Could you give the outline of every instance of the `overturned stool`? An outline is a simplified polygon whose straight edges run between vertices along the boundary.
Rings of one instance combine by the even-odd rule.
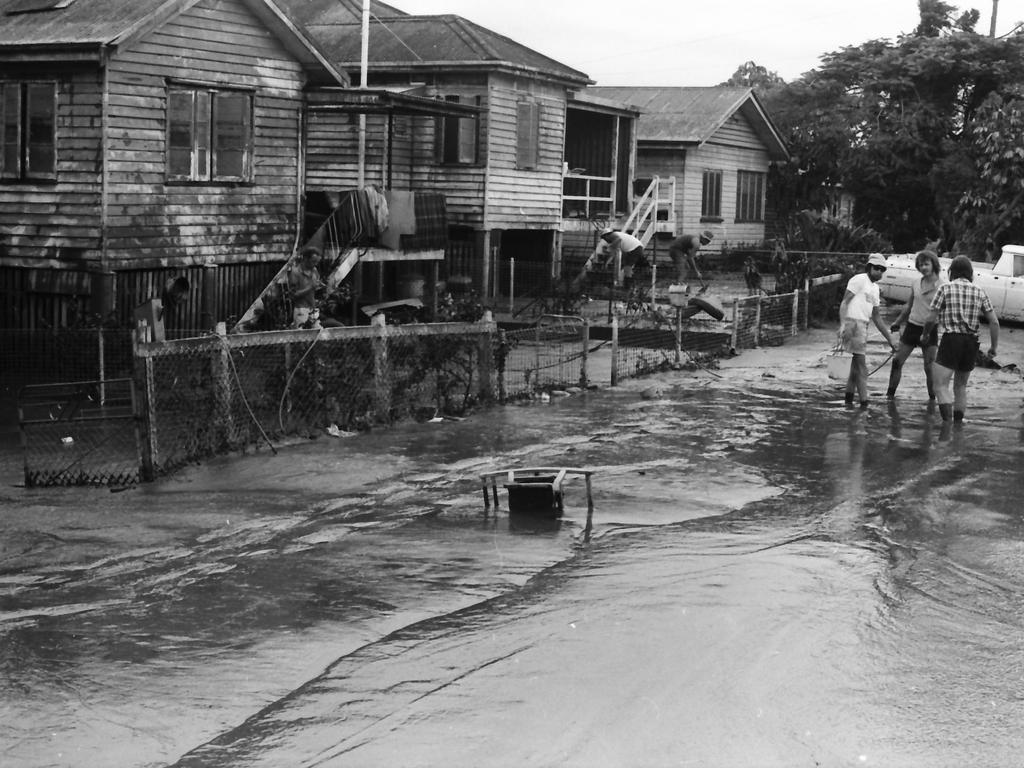
[[[504,479],[504,486],[508,495],[508,510],[512,514],[552,518],[562,517],[564,509],[563,484],[567,477],[572,475],[583,476],[586,482],[588,514],[593,512],[591,480],[592,470],[572,468],[543,468],[502,469],[481,475],[485,509],[490,510],[492,498],[495,510],[500,507],[497,486],[499,479]]]

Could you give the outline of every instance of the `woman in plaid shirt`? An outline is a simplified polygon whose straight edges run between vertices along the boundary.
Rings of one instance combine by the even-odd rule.
[[[973,284],[973,266],[967,256],[957,256],[951,262],[948,273],[950,282],[939,287],[930,305],[930,315],[925,324],[925,335],[938,323],[943,331],[933,369],[933,379],[940,413],[944,421],[962,422],[965,414],[967,382],[975,364],[980,344],[978,337],[982,313],[988,322],[991,344],[988,353],[990,359],[996,357],[999,335],[999,323],[988,294]],[[950,397],[949,384],[953,379],[953,393]]]

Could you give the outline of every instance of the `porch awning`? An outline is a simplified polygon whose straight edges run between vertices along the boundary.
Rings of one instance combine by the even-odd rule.
[[[317,90],[309,94],[309,106],[310,110],[359,114],[387,114],[433,116],[474,117],[478,116],[482,110],[475,106],[402,92],[380,89],[342,88]]]

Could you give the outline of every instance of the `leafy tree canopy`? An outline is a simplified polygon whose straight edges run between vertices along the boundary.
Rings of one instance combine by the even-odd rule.
[[[961,198],[977,185],[979,163],[983,163],[986,126],[1002,125],[1006,114],[995,111],[990,97],[1006,95],[1024,83],[1024,37],[989,38],[973,32],[979,14],[973,10],[954,18],[955,8],[940,0],[919,0],[921,22],[914,32],[895,40],[873,40],[823,55],[821,65],[795,81],[759,94],[790,147],[792,162],[774,172],[773,182],[780,211],[822,210],[829,191],[840,188],[854,195],[856,221],[885,235],[897,250],[912,250],[937,239],[948,249],[959,239],[971,240],[970,227],[991,226],[992,220],[980,215],[981,207],[991,211],[996,201],[977,195],[961,205]],[[1024,157],[1018,170],[1024,171]]]

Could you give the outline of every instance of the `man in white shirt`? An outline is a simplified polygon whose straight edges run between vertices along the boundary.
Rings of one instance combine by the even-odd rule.
[[[621,266],[623,276],[627,283],[631,282],[634,269],[645,264],[644,247],[641,241],[631,234],[607,228],[600,235],[601,240],[610,245],[619,249],[622,255]]]
[[[886,270],[886,263],[882,254],[871,254],[866,265],[866,272],[855,276],[850,279],[839,309],[840,322],[839,335],[844,349],[852,353],[852,358],[849,376],[846,384],[845,403],[852,406],[855,392],[859,395],[861,409],[865,409],[868,405],[866,346],[869,321],[880,331],[894,351],[898,347],[891,332],[880,316],[880,293],[877,284]]]

